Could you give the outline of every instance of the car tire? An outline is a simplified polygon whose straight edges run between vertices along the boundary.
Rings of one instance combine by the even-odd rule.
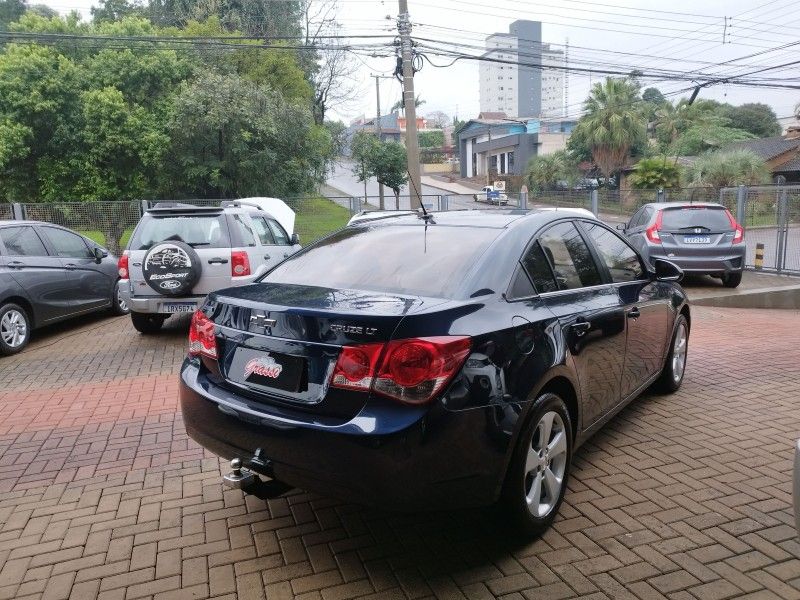
[[[729,288],[735,288],[739,286],[741,282],[743,273],[741,271],[739,272],[725,273],[722,277],[722,283],[724,287]]]
[[[120,287],[121,280],[117,280],[114,286],[112,294],[112,303],[110,311],[114,315],[120,316],[130,314],[130,309],[126,302],[121,298],[119,289]]]
[[[689,330],[688,323],[684,315],[680,314],[677,319],[674,332],[670,344],[670,348],[661,374],[656,383],[656,387],[660,390],[667,393],[675,393],[681,386],[685,372],[686,362],[688,355],[688,348]]]
[[[22,351],[29,343],[31,331],[31,323],[27,311],[18,304],[8,303],[0,306],[0,355],[6,356],[15,354]]]
[[[574,441],[570,416],[564,400],[555,394],[545,393],[536,400],[526,424],[520,434],[506,477],[499,508],[503,517],[515,532],[527,539],[537,537],[547,530],[557,514],[566,489]]]
[[[161,329],[166,318],[167,317],[163,315],[135,312],[130,313],[133,325],[136,330],[145,335],[157,333]]]

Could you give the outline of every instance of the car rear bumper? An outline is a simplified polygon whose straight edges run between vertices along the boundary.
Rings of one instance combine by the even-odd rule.
[[[193,312],[203,306],[206,296],[175,297],[161,296],[136,296],[131,294],[131,285],[123,280],[119,286],[119,297],[125,301],[132,312],[152,314],[175,314],[181,312]],[[175,305],[181,305],[181,310],[174,310]]]
[[[796,528],[799,535],[800,533],[800,440],[797,440],[795,447],[794,465],[793,486],[793,493],[794,509]]]
[[[650,255],[651,260],[658,258],[667,260],[674,263],[686,272],[693,273],[722,274],[742,271],[744,266],[745,254],[745,249],[743,245],[741,250],[716,256],[702,256],[694,257],[690,256],[670,255],[669,252],[661,253],[651,250]]]
[[[484,435],[488,410],[448,411],[437,404],[427,408],[402,406],[388,401],[369,402],[351,420],[343,421],[296,412],[295,416],[238,396],[215,384],[202,373],[198,360],[186,359],[181,372],[180,399],[186,431],[192,439],[219,456],[227,459],[241,458],[246,467],[298,488],[356,503],[403,511],[488,505],[497,499],[503,477],[507,444],[489,444]],[[266,464],[252,461],[258,449]]]

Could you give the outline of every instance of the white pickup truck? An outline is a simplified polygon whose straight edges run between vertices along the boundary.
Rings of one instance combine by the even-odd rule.
[[[474,195],[474,199],[476,202],[480,200],[492,204],[503,205],[508,203],[508,197],[505,192],[497,189],[493,186],[489,185],[490,186],[484,186],[479,193]]]

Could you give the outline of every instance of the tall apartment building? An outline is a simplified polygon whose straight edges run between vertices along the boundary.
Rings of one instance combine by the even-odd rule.
[[[565,62],[564,53],[541,42],[541,22],[519,20],[510,24],[509,33],[496,33],[487,37],[485,58],[499,61],[482,60],[479,67],[480,89],[480,109],[482,113],[501,112],[514,117],[559,117],[563,114],[564,70],[545,69],[508,63],[506,62],[540,64],[547,66],[563,66]]]

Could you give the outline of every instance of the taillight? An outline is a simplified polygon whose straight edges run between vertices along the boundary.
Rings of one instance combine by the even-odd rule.
[[[657,214],[656,221],[651,227],[647,228],[645,233],[648,240],[653,243],[661,244],[661,240],[659,232],[662,225],[662,221],[663,211],[659,210]]]
[[[129,259],[128,252],[129,251],[125,250],[118,260],[118,274],[121,279],[129,279]]]
[[[470,352],[471,342],[469,337],[459,336],[441,336],[391,341],[385,344],[370,344],[358,346],[347,346],[342,349],[332,375],[331,385],[340,388],[374,392],[409,404],[421,404],[432,400],[460,369]]]
[[[199,309],[193,314],[189,330],[189,356],[205,356],[212,359],[217,359],[217,352],[216,341],[214,333],[214,323]]]
[[[726,212],[730,222],[731,226],[734,230],[734,236],[732,240],[734,244],[743,242],[744,238],[744,231],[742,226],[738,224],[733,216],[726,208]]]
[[[248,256],[245,251],[231,251],[231,272],[232,276],[246,276],[251,274],[251,270]]]

